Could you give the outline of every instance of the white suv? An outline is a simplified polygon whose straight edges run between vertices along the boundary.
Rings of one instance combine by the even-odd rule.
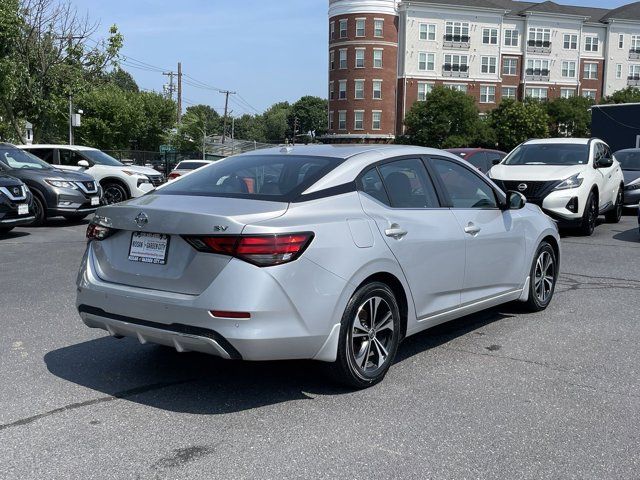
[[[94,177],[102,187],[104,195],[104,202],[108,204],[115,204],[131,198],[140,197],[165,182],[164,175],[149,167],[127,166],[103,152],[94,148],[72,145],[21,145],[20,148],[29,152],[57,168],[64,170],[82,171]]]
[[[608,222],[616,223],[620,220],[622,213],[624,186],[623,174],[620,165],[615,159],[608,145],[599,139],[581,139],[560,138],[556,139],[530,140],[516,147],[504,160],[489,171],[489,176],[506,190],[518,191],[526,196],[528,201],[538,205],[562,227],[577,227],[584,235],[591,235],[595,228],[598,216],[604,213]]]

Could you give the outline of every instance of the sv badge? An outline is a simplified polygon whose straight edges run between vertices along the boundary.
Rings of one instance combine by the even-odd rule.
[[[227,231],[229,227],[227,226],[221,226],[217,225],[213,227],[214,232],[225,232]]]

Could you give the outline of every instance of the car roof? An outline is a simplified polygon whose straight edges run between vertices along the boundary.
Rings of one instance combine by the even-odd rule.
[[[549,138],[547,139],[532,139],[525,142],[525,144],[531,145],[538,144],[566,144],[587,145],[594,138]]]
[[[78,145],[53,144],[33,144],[31,145],[18,145],[18,148],[26,149],[29,148],[62,148],[79,151],[87,151],[91,150],[94,151],[99,149],[91,147],[84,146]]]
[[[616,153],[636,152],[640,152],[640,148],[627,148],[625,149],[621,149],[615,152]]]

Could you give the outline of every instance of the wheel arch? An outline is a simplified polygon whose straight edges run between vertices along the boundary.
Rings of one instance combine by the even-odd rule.
[[[102,179],[99,182],[104,190],[105,186],[111,183],[116,184],[124,188],[126,193],[129,198],[133,197],[132,196],[131,190],[127,182],[122,179],[117,177],[110,176]]]

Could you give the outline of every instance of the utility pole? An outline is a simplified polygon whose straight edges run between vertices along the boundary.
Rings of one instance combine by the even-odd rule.
[[[176,73],[172,71],[168,72],[163,72],[162,75],[170,77],[169,78],[169,83],[164,85],[163,88],[168,98],[172,100],[174,92],[175,92],[174,77]]]
[[[225,101],[224,119],[223,122],[222,145],[223,144],[225,143],[226,131],[227,121],[228,109],[229,95],[234,95],[237,93],[233,91],[224,90],[220,90],[219,93],[224,94],[226,98]]]
[[[69,94],[69,122],[68,120],[69,126],[69,145],[74,145],[73,119],[73,98],[71,94]]]
[[[293,145],[295,145],[296,141],[297,134],[299,126],[299,119],[297,116],[294,118],[293,135]]]
[[[177,83],[177,121],[178,125],[181,122],[182,110],[182,66],[181,62],[178,62]]]

